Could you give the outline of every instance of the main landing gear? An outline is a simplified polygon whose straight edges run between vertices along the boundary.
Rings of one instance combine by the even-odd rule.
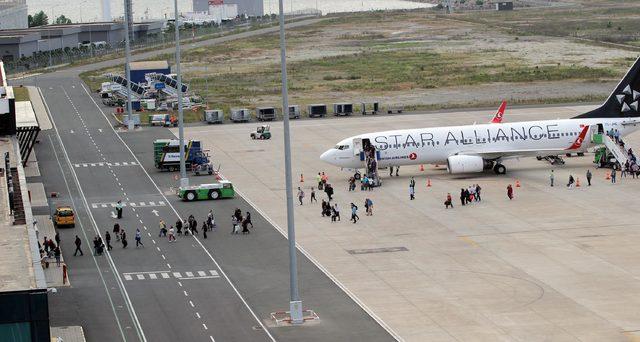
[[[503,165],[499,163],[496,163],[493,168],[493,170],[496,174],[501,175],[505,174],[506,172],[506,167]]]
[[[552,155],[553,156],[540,156],[536,157],[538,161],[539,160],[544,160],[548,161],[551,165],[563,165],[566,163],[565,162],[561,157]]]

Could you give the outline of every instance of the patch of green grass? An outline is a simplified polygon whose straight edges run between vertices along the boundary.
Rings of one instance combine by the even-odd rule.
[[[27,87],[13,87],[14,94],[15,98],[15,101],[30,101],[30,98]]]

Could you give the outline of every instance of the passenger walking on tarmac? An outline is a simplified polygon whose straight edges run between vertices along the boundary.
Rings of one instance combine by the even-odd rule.
[[[586,177],[588,184],[588,186],[592,186],[591,185],[592,174],[590,170],[588,169],[586,173]]]
[[[139,229],[140,228],[137,228],[135,234],[136,248],[138,248],[138,246],[144,246],[141,240],[141,233]]]
[[[332,208],[332,221],[334,221],[335,222],[337,218],[337,221],[341,221],[339,208],[337,203],[334,203],[334,205]]]
[[[324,173],[326,172],[322,172],[321,177],[321,181],[323,185],[323,186],[327,184],[328,182],[328,176]]]
[[[168,238],[169,243],[177,241],[176,240],[176,239],[173,226],[172,225],[169,229]]]
[[[83,252],[81,248],[81,240],[76,234],[75,239],[75,241],[74,241],[76,248],[74,254],[74,256],[76,256],[78,252],[79,252],[82,257],[83,253]]]
[[[398,177],[399,177],[399,170],[400,166],[396,166],[395,172],[395,176]]]
[[[314,188],[315,187],[311,187],[310,203],[313,203],[315,201],[317,204],[316,194]]]
[[[191,235],[196,236],[194,235],[198,235],[197,224],[197,222],[193,216],[190,216],[191,220],[190,221],[190,225]]]
[[[507,187],[507,195],[510,200],[512,200],[514,196],[513,191],[512,185],[510,183]]]
[[[410,184],[408,185],[412,188],[415,188],[415,184],[416,184],[414,177],[412,176],[410,180]]]
[[[350,203],[351,209],[351,222],[352,220],[354,224],[359,220],[359,216],[357,214],[358,207],[353,203]]]
[[[113,232],[116,237],[116,241],[120,241],[120,225],[117,223],[115,223],[113,228]]]
[[[298,186],[298,191],[297,195],[299,202],[299,203],[302,207],[303,204],[303,199],[305,195],[303,190],[299,187]]]
[[[463,189],[461,189],[460,196],[460,198],[462,206],[464,206],[466,203],[466,199],[465,190]]]
[[[324,199],[323,199],[321,203],[321,216],[324,217],[326,216],[326,211],[328,204]]]
[[[322,190],[322,179],[321,174],[319,171],[317,177],[316,175],[316,179],[318,186],[318,190]]]
[[[573,176],[571,175],[570,174],[569,179],[567,186],[569,188],[573,188],[573,185],[575,181]]]
[[[231,234],[238,234],[239,230],[238,219],[234,214],[232,217],[232,229]]]
[[[331,185],[327,183],[326,185],[325,183],[325,193],[327,194],[329,202],[333,199],[332,198],[334,191]]]
[[[249,221],[248,223],[246,216],[242,222],[242,234],[249,234],[250,232],[248,228]]]
[[[553,187],[554,185],[554,170],[552,169],[549,176],[550,182],[550,186]]]
[[[208,226],[206,222],[204,221],[203,221],[201,229],[202,229],[203,233],[203,238],[206,239],[207,239],[207,234]]]
[[[99,245],[98,238],[96,235],[93,240],[94,250],[94,255],[99,255],[98,252]]]
[[[56,246],[60,246],[60,244],[61,240],[58,232],[56,232],[55,236],[54,236],[56,244]]]
[[[476,201],[480,202],[481,200],[481,190],[482,190],[479,184],[476,184],[475,189],[475,196]]]
[[[123,249],[127,247],[128,243],[128,241],[126,239],[126,233],[124,229],[122,229],[121,232],[121,238],[120,238],[123,248]]]
[[[123,205],[121,201],[122,200],[118,200],[116,204],[116,206],[117,218],[120,219],[122,218]]]
[[[611,174],[611,183],[614,184],[616,183],[616,168],[615,165],[612,169]]]
[[[373,190],[374,186],[374,182],[373,178],[368,178],[368,190],[371,191]]]
[[[108,251],[111,251],[113,247],[111,245],[111,236],[109,232],[107,230],[105,233],[106,246]]]
[[[182,220],[178,219],[176,222],[176,232],[178,236],[181,236],[182,234],[182,229],[183,225]]]
[[[60,267],[60,264],[61,252],[59,244],[58,246],[56,246],[54,250],[54,254],[56,262],[57,267]]]
[[[447,193],[447,195],[446,199],[444,203],[445,204],[445,208],[448,209],[449,207],[453,208],[452,197],[450,193]]]
[[[360,180],[360,190],[363,191],[365,190],[368,185],[368,178],[366,174],[362,176]]]
[[[247,223],[247,225],[251,225],[252,230],[254,227],[252,223],[251,214],[247,210],[245,220]]]
[[[371,199],[366,197],[365,202],[366,216],[372,216],[373,214],[373,203]]]
[[[166,223],[161,219],[159,222],[159,227],[160,229],[158,237],[166,237],[167,232]]]
[[[415,188],[412,186],[409,187],[409,192],[410,200],[414,200],[415,198]]]

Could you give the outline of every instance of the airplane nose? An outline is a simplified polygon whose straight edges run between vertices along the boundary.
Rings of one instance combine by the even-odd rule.
[[[320,157],[320,159],[325,162],[330,163],[333,161],[332,155],[332,151],[330,150],[326,150]]]

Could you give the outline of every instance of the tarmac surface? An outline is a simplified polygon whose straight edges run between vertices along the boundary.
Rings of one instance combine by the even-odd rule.
[[[52,326],[82,325],[88,341],[118,340],[131,341],[296,341],[360,340],[373,341],[394,341],[389,333],[302,254],[298,254],[300,283],[304,307],[315,311],[321,319],[300,327],[278,326],[270,319],[270,312],[288,310],[289,300],[288,252],[286,239],[241,198],[222,201],[185,204],[172,194],[170,187],[175,185],[174,173],[159,173],[153,166],[153,139],[172,136],[167,129],[141,129],[131,133],[118,133],[98,106],[97,94],[90,94],[80,82],[60,79],[49,74],[49,79],[39,80],[46,106],[50,114],[53,130],[42,131],[36,151],[42,174],[40,179],[48,193],[59,192],[63,196],[50,200],[50,207],[63,203],[70,204],[77,210],[77,228],[60,229],[63,253],[73,285],[50,296]],[[158,237],[160,218],[170,225],[192,213],[201,224],[210,209],[214,210],[219,229],[205,238],[180,237],[177,243],[169,243],[165,237]],[[92,239],[99,233],[103,239],[117,221],[127,233],[129,245],[126,249],[112,237],[113,251],[103,256],[92,255]],[[230,217],[236,207],[251,212],[255,228],[251,234],[244,236],[230,235]],[[126,204],[123,219],[116,220],[113,205],[120,199]],[[75,234],[81,238],[84,256],[73,256]],[[134,238],[136,229],[140,229],[144,246],[137,248]]]
[[[306,192],[305,205],[296,207],[296,228],[298,244],[405,341],[617,341],[638,339],[639,325],[640,258],[635,251],[640,239],[637,229],[638,213],[633,199],[640,189],[640,180],[619,177],[616,185],[605,179],[607,170],[594,168],[593,155],[565,158],[566,164],[558,167],[531,157],[506,161],[507,174],[499,177],[492,172],[469,175],[449,175],[443,167],[426,166],[425,172],[417,166],[400,168],[400,177],[389,177],[387,170],[381,170],[383,186],[370,191],[347,192],[347,181],[351,174],[319,161],[319,155],[342,139],[361,133],[393,129],[456,125],[490,121],[492,112],[450,112],[443,113],[392,115],[291,121],[292,134],[294,186],[303,186]],[[250,140],[249,133],[262,123],[234,124],[189,127],[185,133],[188,138],[200,140],[210,148],[224,175],[234,182],[236,188],[279,227],[287,227],[284,200],[282,123],[271,124],[272,140]],[[342,221],[334,223],[322,216],[319,203],[309,204],[311,188],[318,172],[326,172],[336,192],[334,196],[341,209]],[[590,106],[562,106],[556,107],[511,109],[505,115],[505,122],[572,117],[594,107]],[[481,184],[483,201],[462,207],[459,199],[460,188]],[[349,223],[349,202],[358,204],[360,220],[357,224]],[[365,217],[363,202],[368,197],[374,201],[374,215]],[[416,200],[409,201],[408,186],[412,175],[416,180]],[[511,202],[506,195],[506,185],[521,182]],[[581,187],[569,189],[565,186],[570,174],[580,179]],[[445,209],[443,203],[448,192],[453,195],[455,209]],[[640,133],[625,139],[630,147],[640,146]],[[593,171],[593,186],[587,186],[585,176],[587,168]],[[554,169],[556,187],[549,187],[549,174]],[[328,197],[316,190],[319,202]],[[304,174],[304,183],[299,182],[299,174]]]

